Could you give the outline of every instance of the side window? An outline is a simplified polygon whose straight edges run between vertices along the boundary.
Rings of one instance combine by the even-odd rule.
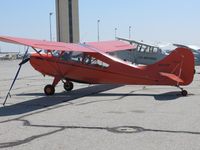
[[[62,52],[61,58],[60,56],[61,60],[68,61],[81,61],[82,57],[82,53],[80,52],[64,52],[63,54]]]
[[[157,47],[156,49],[155,47],[153,50],[153,53],[157,53],[158,51]]]
[[[53,51],[52,52],[52,56],[56,57],[60,57],[61,51],[55,51],[57,50]]]
[[[65,52],[61,55],[61,59],[67,61],[69,61],[71,58],[72,52]]]
[[[153,53],[153,47],[150,47],[150,48],[149,52],[152,53]]]
[[[106,63],[100,60],[96,59],[96,58],[89,55],[84,55],[83,59],[82,60],[83,63],[86,64],[93,66],[98,67],[106,68],[110,66]]]
[[[146,46],[145,51],[147,53],[151,52],[150,51],[149,47],[150,48],[151,47]]]
[[[80,52],[65,52],[62,54],[61,55],[60,59],[66,61],[72,61],[77,62],[83,64],[90,65],[92,66],[106,68],[110,66],[106,63],[93,57],[88,54]]]
[[[100,60],[95,59],[97,58],[92,58],[91,65],[93,65],[99,67],[106,68],[110,66],[106,63]]]
[[[145,52],[145,50],[146,46],[142,45],[141,46],[139,51],[141,52]]]

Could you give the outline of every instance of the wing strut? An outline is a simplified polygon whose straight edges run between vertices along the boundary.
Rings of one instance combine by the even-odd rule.
[[[9,95],[10,98],[11,96],[10,91],[11,91],[18,76],[21,69],[22,65],[29,61],[30,58],[28,58],[26,57],[28,52],[29,47],[28,47],[25,53],[21,62],[20,64],[19,62],[19,67],[15,76],[9,90],[5,99],[3,103],[3,105],[5,105]]]

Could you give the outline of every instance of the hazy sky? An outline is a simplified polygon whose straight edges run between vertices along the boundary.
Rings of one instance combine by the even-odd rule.
[[[131,26],[131,38],[134,39],[153,43],[158,42],[176,42],[180,43],[200,45],[200,4],[200,0],[127,0],[79,0],[80,28],[80,36],[81,42],[88,41],[97,41],[97,20],[100,19],[100,40],[105,40],[114,39],[115,33],[115,28],[117,28],[117,36],[127,38],[129,34],[129,26]],[[24,37],[49,40],[49,12],[54,12],[52,19],[53,27],[52,25],[54,39],[56,39],[55,0],[0,0],[0,35],[4,35]],[[4,44],[0,43],[1,50],[8,48]]]

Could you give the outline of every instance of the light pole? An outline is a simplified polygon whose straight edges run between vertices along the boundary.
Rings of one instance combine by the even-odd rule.
[[[117,37],[117,28],[115,28],[115,40]]]
[[[100,35],[99,30],[99,26],[100,20],[97,20],[97,35],[98,43],[100,39],[100,36],[99,33]]]
[[[49,15],[49,19],[50,31],[50,41],[52,41],[52,32],[51,25],[52,27],[51,22],[51,17],[53,14],[53,12],[50,12]]]
[[[129,26],[129,39],[131,39],[131,26]]]

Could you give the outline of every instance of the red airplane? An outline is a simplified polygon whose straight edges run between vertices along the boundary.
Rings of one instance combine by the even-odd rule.
[[[18,75],[22,65],[29,60],[34,69],[45,75],[54,77],[53,83],[45,86],[43,91],[47,95],[53,95],[55,92],[55,88],[59,81],[63,81],[65,90],[70,92],[73,88],[73,82],[77,82],[93,84],[116,84],[149,85],[164,85],[175,86],[181,89],[181,93],[183,96],[187,96],[188,92],[179,86],[184,86],[189,84],[193,81],[194,73],[194,57],[192,52],[186,48],[177,48],[169,55],[162,60],[154,64],[145,66],[138,66],[114,57],[107,53],[112,52],[133,49],[134,46],[121,41],[115,41],[93,42],[80,44],[56,42],[52,42],[12,37],[4,36],[0,36],[0,41],[28,46],[33,48],[36,52],[31,54],[29,58],[26,58],[28,48],[26,52],[17,72],[6,98],[10,95],[10,92]],[[46,53],[42,53],[39,49],[46,50]]]

